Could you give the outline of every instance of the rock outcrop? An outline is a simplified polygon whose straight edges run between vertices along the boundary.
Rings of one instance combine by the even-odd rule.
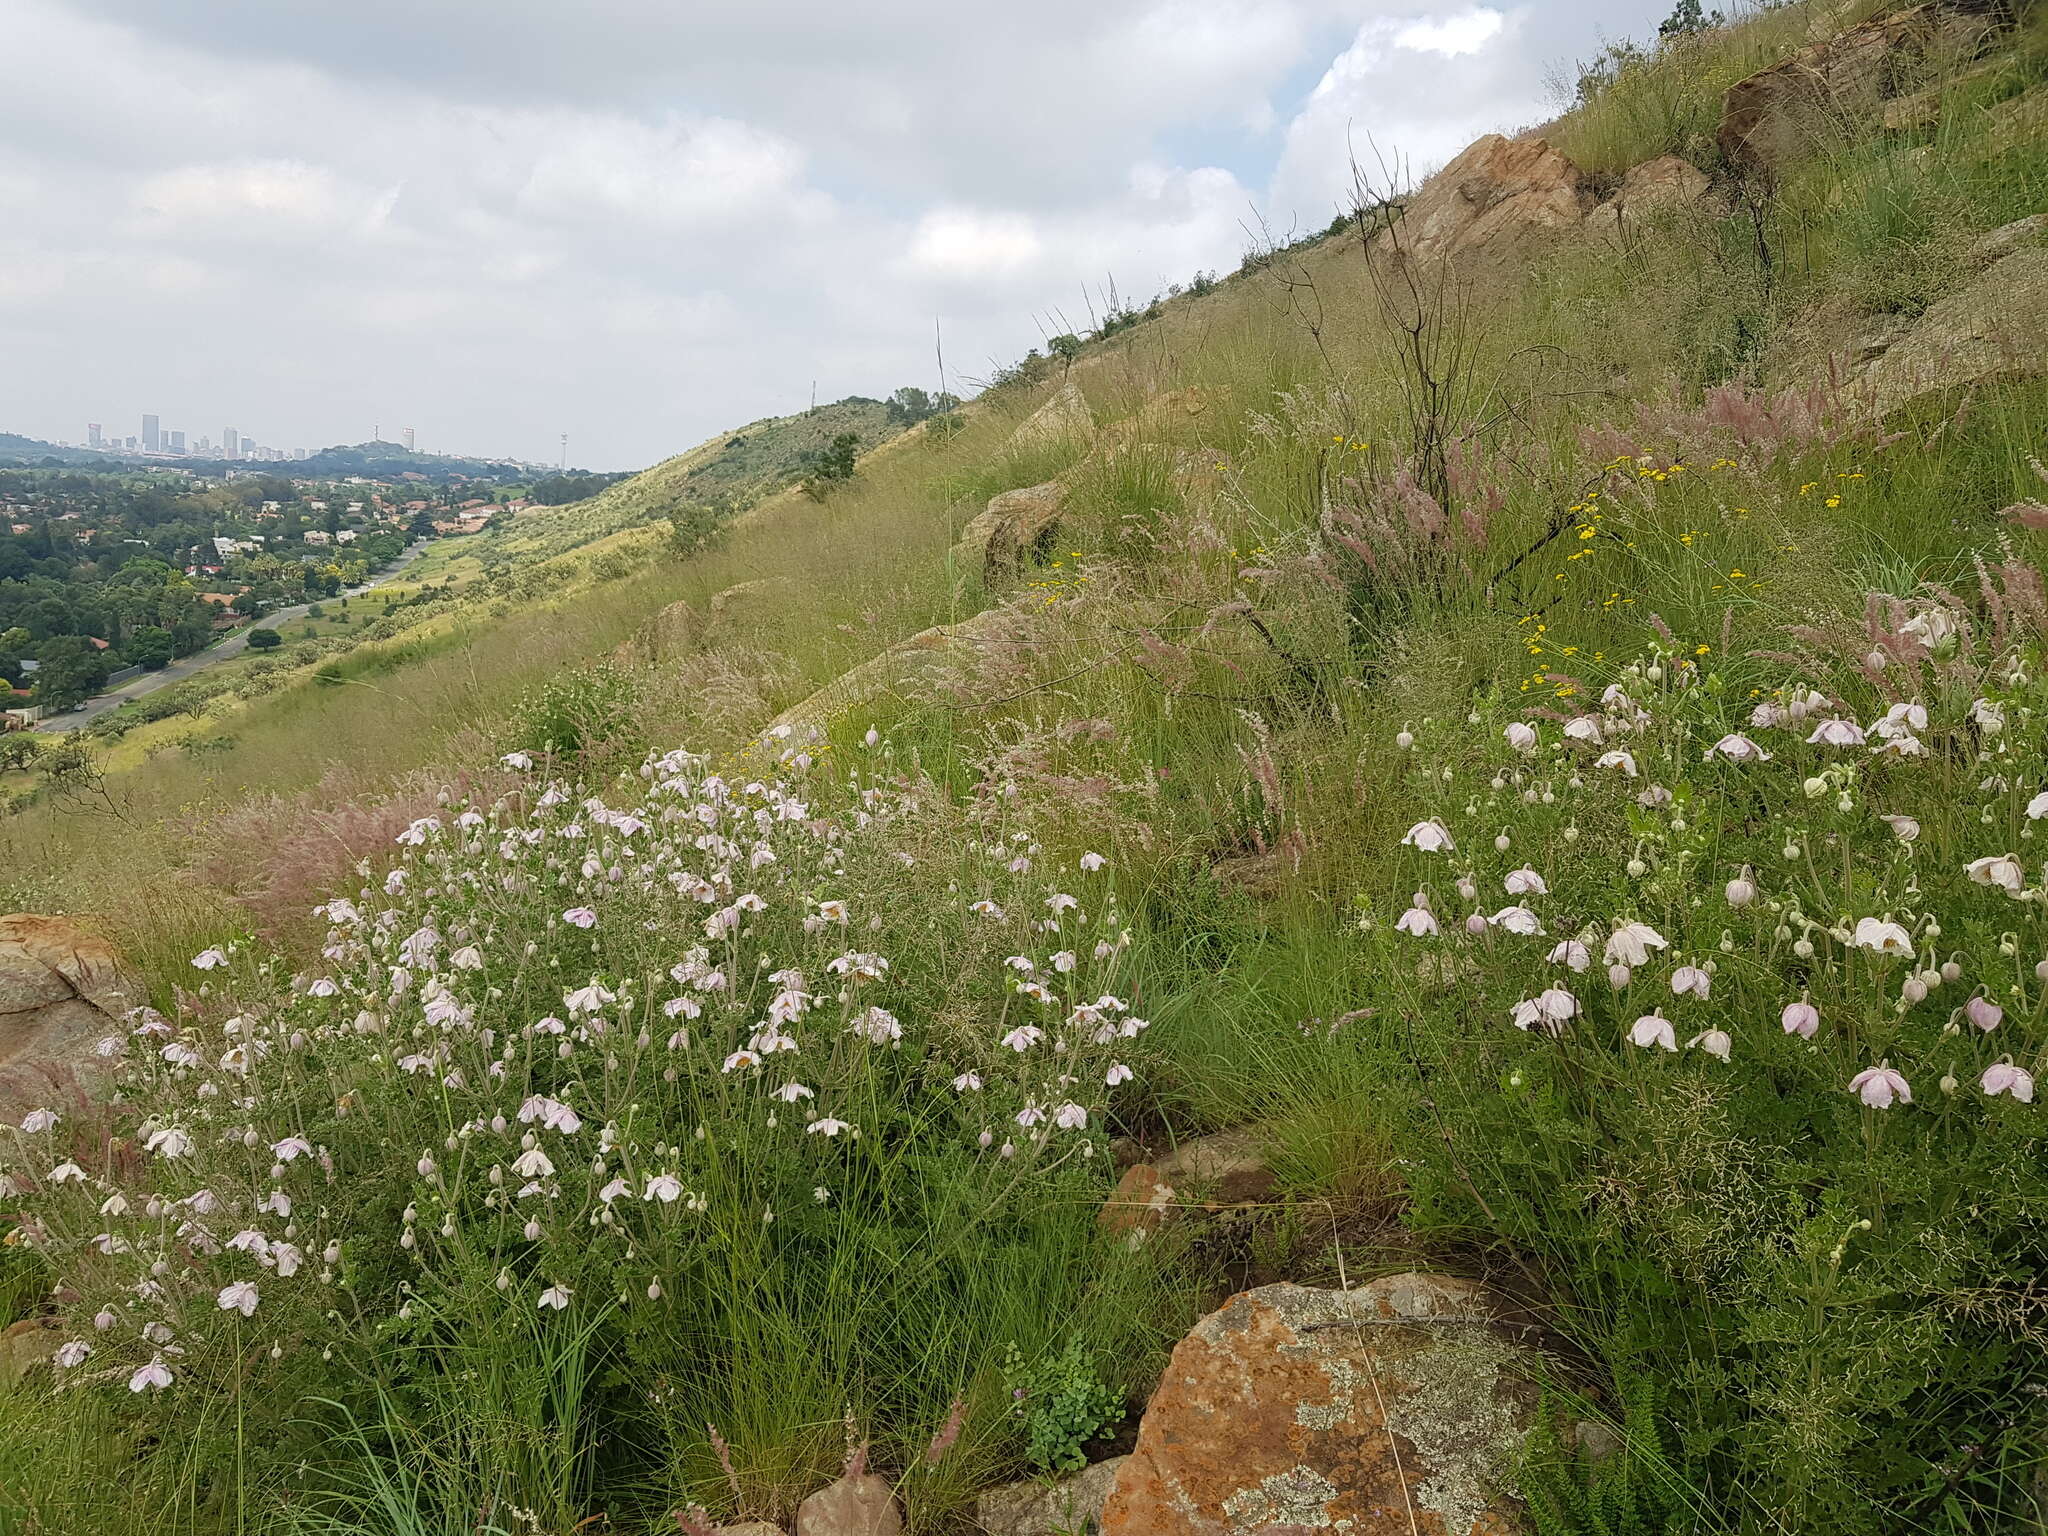
[[[23,1109],[77,1094],[97,1077],[91,1046],[107,1035],[125,1033],[124,1014],[148,1001],[146,992],[107,941],[64,918],[17,914],[0,916],[0,1115],[15,1119]]]
[[[1616,192],[1587,216],[1588,228],[1613,238],[1624,238],[1637,224],[1692,206],[1706,196],[1710,185],[1708,177],[1691,163],[1675,155],[1664,155],[1635,167],[1626,174]]]
[[[2015,230],[2008,240],[1986,239],[1987,250],[2009,249],[1970,282],[1932,305],[1915,320],[1868,324],[1857,338],[1850,363],[1854,386],[1873,415],[1881,418],[1916,400],[1950,387],[2001,377],[2034,376],[2048,370],[2048,246],[2022,243],[2040,230],[2037,226]]]
[[[1091,441],[1095,431],[1092,414],[1084,395],[1071,379],[1064,379],[1054,394],[1016,429],[1008,441],[1011,448],[1027,447],[1064,440]]]
[[[1806,47],[1784,62],[1739,81],[1725,92],[1717,142],[1730,160],[1769,170],[1805,155],[1840,128],[1882,121],[1888,101],[1914,95],[1930,78],[1978,56],[2010,21],[2010,6],[2003,0],[1934,0],[1874,18]]]
[[[888,1483],[878,1476],[864,1472],[851,1472],[805,1498],[798,1508],[795,1523],[795,1536],[899,1536],[904,1524]]]
[[[1276,1284],[1240,1294],[1201,1321],[1176,1348],[1103,1511],[1102,1536],[1248,1536],[1285,1530],[1342,1530],[1357,1536],[1502,1536],[1524,1528],[1510,1482],[1539,1398],[1511,1306],[1475,1282],[1414,1273],[1388,1277],[1348,1292]]]
[[[705,628],[705,620],[689,601],[680,600],[665,607],[643,622],[615,652],[616,659],[637,665],[654,665],[691,653],[700,641]]]
[[[1036,486],[999,493],[966,525],[956,549],[959,559],[980,564],[985,585],[992,590],[1017,579],[1031,560],[1043,558],[1049,547],[1048,541],[1057,535],[1059,518],[1066,496],[1066,486],[1056,479]]]
[[[1098,1218],[1100,1229],[1113,1233],[1152,1231],[1190,1210],[1212,1211],[1264,1201],[1273,1194],[1277,1182],[1252,1131],[1232,1130],[1189,1141],[1168,1154],[1127,1168]]]
[[[1093,1464],[1057,1483],[1027,1481],[1004,1485],[982,1494],[976,1505],[978,1527],[989,1536],[1086,1536],[1099,1530],[1103,1507],[1126,1457],[1117,1457]]]
[[[1375,236],[1375,250],[1400,250],[1416,258],[1442,258],[1473,254],[1535,232],[1570,230],[1581,223],[1591,202],[1575,163],[1541,139],[1513,140],[1491,133],[1474,142],[1421,186],[1408,200],[1395,228]]]

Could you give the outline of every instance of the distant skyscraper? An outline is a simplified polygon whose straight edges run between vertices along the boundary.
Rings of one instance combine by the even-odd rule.
[[[144,414],[142,418],[142,444],[145,451],[154,452],[160,450],[160,429],[158,416],[151,414]]]
[[[402,443],[405,450],[409,452],[416,451],[416,445],[415,428],[408,426],[403,429],[402,436]]]
[[[168,451],[174,454],[183,455],[186,451],[185,433],[180,430],[173,430],[167,434],[167,443]]]
[[[96,449],[103,446],[103,424],[91,421],[88,425],[88,446]]]
[[[240,435],[233,427],[228,427],[223,430],[222,445],[222,457],[230,460],[240,458]]]
[[[131,451],[135,449],[137,445],[137,439],[132,435],[127,437],[122,445],[126,449]]]

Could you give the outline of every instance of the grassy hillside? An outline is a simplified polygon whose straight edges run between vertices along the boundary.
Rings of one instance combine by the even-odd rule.
[[[2010,298],[2041,257],[2013,222],[2048,205],[2048,58],[2035,20],[1935,72],[1926,109],[1828,123],[1768,176],[1723,156],[1712,128],[1725,85],[1877,9],[1793,5],[1604,64],[1549,140],[1580,157],[1596,199],[1643,160],[1686,155],[1711,191],[1620,226],[1532,234],[1455,267],[1397,264],[1368,216],[989,393],[952,433],[901,436],[827,500],[773,494],[688,556],[655,524],[704,488],[767,473],[759,444],[719,441],[480,543],[445,619],[242,711],[220,751],[170,754],[0,823],[0,907],[90,913],[139,961],[202,1065],[251,1038],[230,1118],[199,1071],[137,1053],[136,1111],[203,1132],[185,1163],[76,1146],[93,1179],[37,1193],[52,1259],[19,1250],[21,1296],[75,1282],[103,1384],[6,1400],[0,1507],[28,1529],[451,1531],[517,1506],[532,1531],[676,1529],[678,1508],[781,1518],[861,1445],[923,1531],[958,1530],[975,1488],[1031,1469],[1037,1371],[1136,1412],[1184,1322],[1246,1278],[1318,1283],[1428,1264],[1510,1285],[1568,1341],[1544,1386],[1555,1415],[1612,1424],[1624,1449],[1596,1466],[1539,1436],[1517,1481],[1542,1532],[2019,1532],[2041,1528],[2048,1142],[2032,1086],[2048,1043],[2044,354],[2011,348],[1973,384],[1872,392],[1923,316],[1938,324],[1985,284]],[[1130,1247],[1095,1233],[1116,1135],[1152,1145],[1243,1126],[1268,1154],[1285,1198],[1247,1224]],[[79,1262],[111,1189],[212,1190],[277,1243],[343,1245],[318,1281],[184,1250],[160,1305],[129,1254]],[[961,539],[994,495],[1059,482],[1059,521],[1009,563]],[[122,1389],[153,1357],[136,1329],[155,1306],[186,1348],[163,1391]],[[1017,431],[1071,385],[1090,420]],[[244,1149],[313,1142],[341,1172]],[[298,1202],[294,1235],[256,1209],[277,1187]],[[246,1316],[215,1301],[241,1279],[265,1298]]]

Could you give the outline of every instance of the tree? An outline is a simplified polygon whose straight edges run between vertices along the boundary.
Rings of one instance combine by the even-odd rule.
[[[65,635],[45,640],[38,650],[39,670],[35,673],[34,702],[51,713],[62,713],[80,706],[104,681],[107,666],[98,651],[85,636]]]
[[[175,652],[173,638],[165,629],[151,627],[137,630],[125,643],[124,652],[129,662],[146,670],[160,670],[170,662]]]
[[[1079,337],[1070,333],[1052,337],[1048,343],[1049,350],[1064,363],[1071,364],[1081,352],[1083,344]]]
[[[851,480],[855,474],[857,450],[861,440],[857,433],[843,432],[836,435],[827,448],[809,455],[807,474],[802,487],[814,497],[821,497],[833,485]]]
[[[887,417],[893,425],[911,426],[934,415],[935,406],[931,397],[922,388],[908,386],[895,390],[886,404]]]
[[[1676,0],[1673,12],[1658,26],[1659,39],[1685,38],[1722,25],[1725,19],[1720,11],[1705,12],[1700,0]]]
[[[283,642],[282,637],[276,630],[268,628],[257,628],[250,631],[247,642],[250,648],[258,650],[270,650],[281,646]]]

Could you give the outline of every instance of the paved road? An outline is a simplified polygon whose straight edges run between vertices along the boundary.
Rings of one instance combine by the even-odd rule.
[[[311,603],[276,611],[208,648],[176,661],[159,671],[146,673],[109,692],[93,697],[81,710],[41,722],[36,730],[47,735],[74,731],[124,703],[190,677],[209,666],[240,653],[246,648],[251,627],[277,628],[307,615]],[[408,547],[388,570],[361,586],[344,588],[338,596],[357,596],[395,580],[430,547],[423,540]],[[337,598],[325,598],[322,603],[333,603]]]

